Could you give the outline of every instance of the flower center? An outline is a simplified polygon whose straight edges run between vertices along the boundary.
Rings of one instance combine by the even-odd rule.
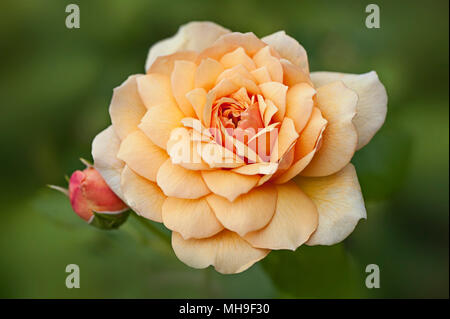
[[[212,108],[211,126],[210,130],[217,143],[236,153],[236,142],[247,147],[259,155],[262,160],[267,160],[270,153],[271,145],[270,140],[264,135],[264,142],[258,135],[265,127],[261,113],[257,97],[253,94],[249,95],[244,88],[226,97],[223,97],[215,101]],[[247,162],[248,158],[242,158]]]

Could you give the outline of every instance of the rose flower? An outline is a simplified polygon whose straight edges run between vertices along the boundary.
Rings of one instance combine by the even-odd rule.
[[[350,161],[356,151],[367,144],[384,122],[387,109],[387,94],[375,71],[360,75],[325,72],[310,73],[305,49],[295,40],[281,31],[259,39],[252,33],[232,32],[211,22],[193,22],[181,27],[173,37],[156,43],[149,52],[146,64],[146,74],[132,75],[114,91],[109,110],[112,125],[94,137],[92,149],[94,165],[114,192],[138,214],[151,220],[162,223],[172,231],[172,246],[178,258],[191,267],[202,268],[212,265],[221,273],[241,273],[273,250],[284,249],[296,250],[300,245],[332,245],[345,239],[354,229],[359,220],[367,216],[355,169]]]

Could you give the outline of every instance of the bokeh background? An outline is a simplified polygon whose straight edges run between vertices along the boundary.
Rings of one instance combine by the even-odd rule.
[[[2,0],[0,4],[0,87],[1,105],[0,126],[1,166],[0,201],[0,298],[203,298],[236,297],[415,298],[449,297],[449,94],[449,30],[448,1],[262,1],[141,0],[51,1]],[[301,42],[308,51],[311,69],[358,73],[376,70],[389,93],[389,109],[386,124],[368,146],[356,153],[354,160],[367,205],[368,219],[360,222],[353,234],[341,244],[330,247],[301,247],[295,252],[273,252],[263,261],[242,274],[225,276],[211,270],[194,270],[182,264],[164,242],[150,233],[138,220],[132,218],[118,231],[101,231],[88,226],[71,211],[68,201],[63,195],[45,188],[46,183],[65,185],[64,175],[82,167],[79,156],[90,159],[90,144],[94,136],[109,124],[108,107],[113,89],[131,74],[142,73],[147,52],[152,43],[175,33],[178,26],[192,20],[211,20],[237,31],[252,31],[260,37],[282,29]],[[381,29],[367,29],[364,24],[366,4],[378,3],[381,10]],[[81,28],[69,30],[65,26],[65,6],[70,3],[79,4],[81,12]],[[65,288],[65,266],[71,263],[79,264],[81,271],[81,289]],[[366,264],[378,264],[381,272],[381,288],[369,290],[364,285]]]

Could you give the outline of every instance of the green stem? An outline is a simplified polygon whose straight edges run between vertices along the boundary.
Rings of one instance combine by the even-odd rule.
[[[164,233],[156,227],[150,222],[144,218],[137,215],[138,214],[132,213],[136,220],[138,220],[140,224],[144,226],[145,228],[151,232],[156,236],[163,240],[164,243],[170,246],[171,246],[171,242],[170,237],[169,237]]]

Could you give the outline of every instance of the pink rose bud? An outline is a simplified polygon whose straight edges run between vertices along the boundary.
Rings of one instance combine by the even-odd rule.
[[[84,160],[81,161],[88,166],[83,170],[76,170],[70,177],[68,190],[57,186],[50,185],[51,188],[61,191],[69,197],[72,208],[77,215],[90,224],[100,228],[107,229],[116,228],[122,224],[128,217],[127,206],[110,188],[106,183],[103,178],[95,168]]]

